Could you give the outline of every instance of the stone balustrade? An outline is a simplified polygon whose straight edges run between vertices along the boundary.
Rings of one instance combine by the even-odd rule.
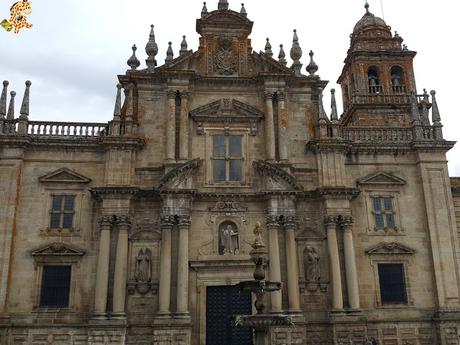
[[[343,137],[344,139],[352,141],[380,141],[403,142],[409,142],[413,140],[413,132],[412,128],[380,128],[358,127],[346,127],[342,129]]]
[[[48,137],[51,136],[80,137],[87,137],[108,136],[108,123],[91,123],[69,122],[60,122],[38,121],[28,121],[28,134],[32,136],[44,136]]]

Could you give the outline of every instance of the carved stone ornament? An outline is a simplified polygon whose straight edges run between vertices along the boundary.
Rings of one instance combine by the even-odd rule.
[[[247,207],[242,207],[238,202],[232,201],[218,201],[215,206],[211,207],[209,207],[209,211],[214,212],[230,213],[237,212],[245,212],[247,211]]]
[[[292,190],[296,190],[300,191],[304,188],[297,182],[296,178],[279,167],[267,161],[257,160],[253,162],[253,166],[256,171],[259,175],[269,177],[273,180],[278,183],[283,183],[284,187]]]
[[[232,222],[223,222],[219,228],[219,254],[222,255],[230,254],[233,255],[237,255],[239,252],[240,243],[239,245],[239,232],[237,226]]]
[[[151,272],[151,266],[152,254],[150,248],[141,248],[138,253],[136,259],[135,274],[135,278],[136,282],[143,283],[150,282],[152,277]]]
[[[55,256],[83,256],[85,253],[85,251],[72,245],[64,243],[52,243],[32,251],[32,257]]]
[[[170,188],[177,188],[194,172],[202,165],[202,160],[198,158],[189,161],[182,165],[178,167],[171,170],[161,178],[160,183],[158,187],[159,190]]]
[[[237,67],[238,59],[237,55],[234,51],[231,46],[231,42],[227,39],[223,39],[220,43],[220,45],[215,54],[214,59],[214,68],[217,73],[221,75],[234,75],[237,71]]]
[[[394,242],[382,242],[377,245],[367,249],[365,252],[369,255],[412,255],[416,253],[415,250],[400,243]]]
[[[319,283],[321,276],[320,266],[319,261],[320,263],[320,257],[315,248],[310,246],[306,246],[304,253],[304,260],[305,278],[308,283]]]

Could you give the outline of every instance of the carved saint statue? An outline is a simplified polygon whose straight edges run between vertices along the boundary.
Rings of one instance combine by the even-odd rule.
[[[135,280],[138,282],[146,283],[151,281],[151,250],[147,248],[143,249],[140,249],[136,259],[135,276]]]
[[[219,254],[223,255],[228,254],[236,255],[239,251],[239,234],[237,229],[235,225],[231,223],[223,223],[220,228]]]
[[[307,246],[304,252],[304,260],[305,278],[307,282],[314,283],[320,281],[320,266],[319,264],[320,258],[315,248],[311,247],[312,246]]]

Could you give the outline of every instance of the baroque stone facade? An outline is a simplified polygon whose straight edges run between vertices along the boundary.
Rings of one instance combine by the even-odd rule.
[[[188,50],[185,37],[178,58],[169,48],[165,65],[156,66],[157,47],[153,27],[146,47],[147,67],[141,70],[135,47],[128,63],[130,70],[120,76],[113,119],[107,123],[61,123],[29,120],[29,95],[31,83],[27,82],[19,117],[15,118],[13,92],[7,109],[8,83],[4,81],[0,106],[0,344],[131,345],[214,345],[212,327],[229,327],[228,305],[241,303],[230,298],[229,289],[240,281],[252,279],[253,265],[249,257],[253,226],[261,221],[269,248],[268,279],[282,283],[282,290],[269,296],[268,307],[274,313],[291,314],[296,327],[270,329],[272,345],[297,344],[320,345],[359,344],[373,338],[382,345],[460,345],[459,239],[460,221],[460,184],[457,178],[449,179],[445,154],[455,143],[444,139],[435,92],[417,92],[412,62],[416,53],[407,49],[384,21],[367,10],[351,34],[351,44],[340,79],[345,111],[339,119],[333,90],[331,116],[326,115],[321,97],[327,82],[318,77],[312,51],[305,76],[302,72],[302,51],[295,31],[290,55],[294,63],[288,68],[283,49],[275,60],[268,41],[264,52],[253,52],[249,37],[253,25],[243,7],[239,13],[228,9],[228,2],[220,0],[216,11],[208,11],[205,4],[196,26],[201,42],[197,51]],[[222,321],[206,318],[211,308],[222,308]],[[220,344],[238,343],[224,332]]]

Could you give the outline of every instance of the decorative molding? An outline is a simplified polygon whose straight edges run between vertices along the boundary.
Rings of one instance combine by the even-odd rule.
[[[36,249],[32,251],[31,255],[34,257],[42,257],[59,256],[59,257],[66,256],[64,257],[73,256],[83,256],[85,253],[85,251],[72,245],[64,243],[59,243],[55,242],[57,243],[52,243]]]
[[[392,185],[404,185],[407,183],[405,180],[390,173],[384,172],[378,172],[358,180],[357,184],[360,185],[383,185],[387,186]]]
[[[242,207],[239,202],[233,201],[219,201],[214,205],[216,206],[210,207],[208,208],[210,212],[235,213],[233,212],[246,212],[248,208],[246,207]]]
[[[256,160],[253,162],[253,166],[257,173],[262,176],[266,176],[271,177],[274,181],[279,182],[284,182],[288,188],[289,187],[294,190],[299,191],[303,191],[303,186],[298,183],[295,177],[285,171],[276,165],[267,161]]]
[[[49,173],[41,177],[39,177],[39,181],[43,183],[71,183],[86,184],[91,182],[91,179],[73,171],[66,168],[62,168],[55,171]]]
[[[162,177],[159,184],[158,189],[161,190],[168,188],[179,188],[179,185],[183,182],[195,171],[201,166],[203,161],[198,158],[196,158],[185,163],[171,170]]]
[[[416,253],[415,250],[402,244],[395,242],[382,242],[368,249],[364,252],[369,255],[412,255]]]

